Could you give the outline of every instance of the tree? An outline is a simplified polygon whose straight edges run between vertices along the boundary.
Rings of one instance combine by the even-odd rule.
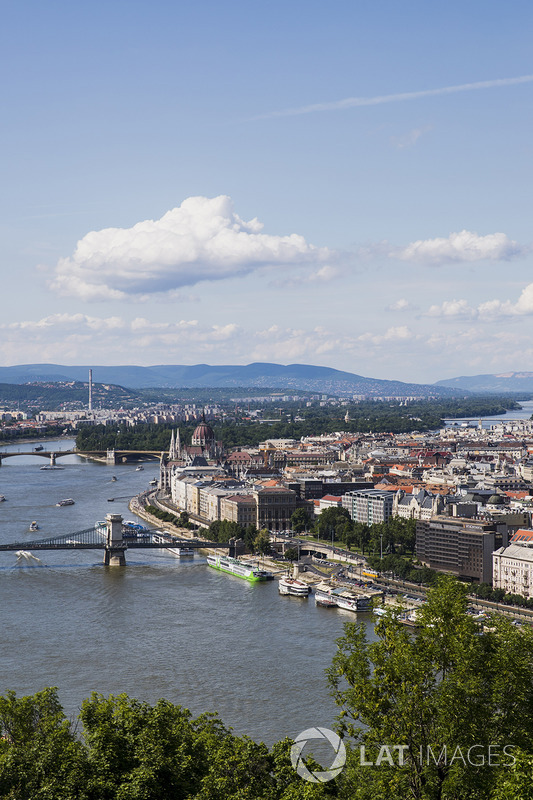
[[[178,519],[179,525],[180,526],[186,528],[188,528],[190,523],[189,514],[185,511],[181,511]]]
[[[292,562],[298,560],[298,549],[294,547],[289,547],[285,552],[285,556],[291,563],[292,565]]]
[[[261,529],[257,535],[254,541],[254,551],[262,555],[265,555],[269,553],[271,549],[270,538],[270,532],[266,529]]]
[[[14,692],[8,692],[5,697],[0,697],[0,797],[18,799],[33,798],[40,800],[84,800],[87,796],[87,785],[89,766],[86,752],[65,717],[58,698],[56,689],[49,688],[30,696],[17,698]]]
[[[309,528],[311,523],[309,514],[306,508],[297,508],[291,516],[290,521],[290,525],[292,530],[297,533],[301,533],[305,531]]]
[[[315,529],[318,537],[323,539],[334,540],[341,540],[342,536],[346,533],[347,525],[353,525],[348,511],[344,508],[335,507],[331,507],[323,510],[320,514],[315,524]]]
[[[344,797],[359,800],[403,800],[407,798],[430,800],[488,800],[495,785],[511,761],[504,747],[517,746],[530,753],[533,730],[533,629],[519,630],[502,618],[492,619],[489,630],[480,637],[477,623],[466,613],[467,601],[465,588],[451,577],[441,577],[436,588],[429,591],[427,603],[418,611],[419,631],[413,636],[392,611],[376,625],[377,642],[367,642],[364,626],[353,623],[347,625],[328,675],[335,698],[341,708],[339,729],[353,737],[356,747],[352,748],[345,776]],[[500,765],[488,764],[491,752],[499,757]]]

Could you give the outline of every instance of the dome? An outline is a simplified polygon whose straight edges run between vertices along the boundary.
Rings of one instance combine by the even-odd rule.
[[[488,498],[490,499],[486,502],[491,505],[501,505],[505,504],[505,502],[506,498],[502,497],[501,495],[495,494]]]
[[[215,436],[211,427],[203,420],[196,428],[193,434],[192,440],[192,444],[198,446],[204,446],[212,444],[215,440]]]

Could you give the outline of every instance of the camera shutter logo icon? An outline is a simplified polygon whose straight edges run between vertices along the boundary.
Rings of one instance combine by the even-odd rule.
[[[296,738],[291,748],[291,762],[293,767],[300,777],[310,782],[316,783],[327,782],[335,778],[341,771],[345,765],[346,761],[346,750],[342,739],[334,732],[327,728],[315,727],[306,730],[300,733]],[[314,772],[308,769],[303,760],[302,756],[302,752],[309,740],[325,740],[330,743],[335,755],[334,759],[329,769],[325,771],[318,771]]]

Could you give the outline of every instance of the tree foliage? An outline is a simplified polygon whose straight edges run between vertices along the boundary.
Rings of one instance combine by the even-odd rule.
[[[79,737],[65,717],[54,689],[47,689],[32,696],[17,698],[13,692],[0,699],[0,797],[9,800],[316,800],[334,797],[336,788],[304,783],[290,765],[290,740],[277,743],[271,750],[245,736],[238,737],[225,727],[217,715],[205,714],[194,719],[188,710],[161,699],[153,706],[123,695],[106,697],[95,693],[83,702],[79,718],[82,725]]]
[[[407,798],[436,800],[489,800],[513,762],[512,747],[518,747],[530,753],[533,731],[533,629],[519,630],[503,619],[494,619],[489,630],[480,636],[477,624],[468,614],[465,589],[452,578],[441,577],[437,587],[429,592],[427,603],[418,611],[420,627],[416,635],[411,634],[393,611],[376,625],[377,641],[368,642],[363,625],[348,624],[329,673],[329,679],[336,701],[342,708],[339,719],[340,729],[352,737],[355,743],[345,775],[350,797],[359,800],[403,800]],[[385,744],[391,757],[383,758]]]

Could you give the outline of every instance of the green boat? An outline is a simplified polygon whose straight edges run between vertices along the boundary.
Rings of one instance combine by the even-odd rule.
[[[243,562],[228,556],[210,555],[206,557],[208,565],[220,571],[233,575],[251,582],[265,581],[274,579],[272,573],[255,567],[249,563]]]

